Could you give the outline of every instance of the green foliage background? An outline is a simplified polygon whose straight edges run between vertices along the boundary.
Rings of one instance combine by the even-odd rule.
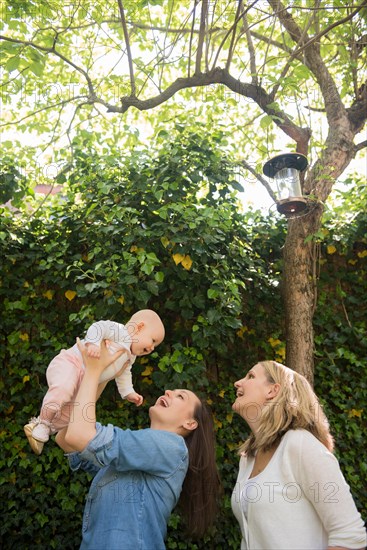
[[[100,420],[139,429],[148,425],[148,408],[166,387],[187,387],[203,393],[214,411],[217,434],[217,453],[224,489],[221,514],[214,531],[203,541],[190,541],[183,533],[179,516],[173,513],[169,527],[168,548],[240,548],[240,533],[230,509],[230,496],[237,477],[237,446],[248,434],[243,420],[232,416],[233,384],[254,362],[266,358],[284,361],[284,331],[281,300],[281,253],[286,229],[284,222],[255,212],[240,213],[236,192],[239,188],[237,167],[219,153],[222,136],[218,133],[209,138],[187,133],[180,127],[176,138],[153,151],[139,148],[126,157],[115,154],[97,155],[87,143],[76,143],[75,166],[62,180],[66,192],[32,212],[32,200],[21,194],[24,184],[13,164],[2,168],[3,177],[16,195],[17,214],[7,207],[2,208],[0,232],[1,262],[1,413],[4,420],[1,432],[1,543],[4,550],[16,548],[77,548],[80,540],[81,515],[89,482],[88,475],[71,473],[60,449],[50,441],[39,458],[32,454],[22,428],[30,416],[37,414],[46,388],[45,368],[60,348],[70,347],[95,319],[113,319],[124,323],[137,308],[150,307],[160,312],[167,329],[165,341],[152,356],[138,360],[134,369],[135,387],[147,398],[141,409],[121,402],[111,382],[99,402],[98,413]],[[367,483],[366,435],[367,369],[366,304],[367,212],[355,212],[351,223],[340,209],[325,218],[325,230],[314,238],[319,240],[320,257],[316,265],[320,299],[315,318],[316,344],[315,388],[330,418],[340,463],[362,516],[367,519],[366,487]],[[366,203],[366,186],[360,186],[354,208]]]

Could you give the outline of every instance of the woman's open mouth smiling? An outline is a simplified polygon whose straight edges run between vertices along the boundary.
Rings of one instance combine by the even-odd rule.
[[[160,406],[167,407],[169,406],[169,404],[166,398],[162,396],[162,397],[159,398],[156,404]]]

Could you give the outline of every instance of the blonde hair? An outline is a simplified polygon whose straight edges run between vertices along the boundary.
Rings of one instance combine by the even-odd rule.
[[[280,389],[276,396],[267,402],[260,412],[260,420],[256,434],[252,433],[240,448],[239,452],[252,456],[260,449],[265,451],[278,444],[285,433],[292,429],[304,429],[310,432],[332,453],[334,446],[333,438],[330,433],[329,424],[321,405],[311,386],[305,377],[285,366],[274,361],[262,361],[257,364],[262,366],[269,383],[280,385]]]

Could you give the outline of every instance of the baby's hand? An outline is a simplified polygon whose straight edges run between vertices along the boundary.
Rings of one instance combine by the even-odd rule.
[[[86,345],[87,356],[99,359],[100,357],[100,347],[94,344],[90,343],[86,343],[85,345]]]
[[[136,404],[136,406],[140,406],[143,403],[144,397],[134,392],[132,392],[126,396],[126,398],[128,401]]]

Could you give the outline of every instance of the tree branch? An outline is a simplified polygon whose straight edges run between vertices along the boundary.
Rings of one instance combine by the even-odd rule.
[[[367,140],[360,142],[359,144],[355,145],[354,149],[355,153],[356,153],[365,148],[367,148]]]
[[[243,0],[239,0],[235,17],[235,21],[233,27],[232,25],[231,34],[232,34],[229,49],[226,63],[225,67],[228,72],[232,59],[233,55],[236,36],[236,32],[238,23],[243,16],[246,14],[242,14]]]
[[[152,109],[162,104],[172,97],[181,90],[188,88],[203,87],[212,84],[223,84],[237,94],[253,99],[265,113],[273,117],[274,123],[292,139],[297,143],[297,151],[303,154],[307,151],[310,132],[309,128],[300,128],[282,111],[276,109],[270,106],[273,102],[272,98],[262,87],[251,84],[243,83],[232,76],[225,69],[217,68],[209,72],[184,78],[178,78],[160,94],[146,100],[141,100],[135,97],[129,96],[121,98],[121,106],[108,106],[108,112],[125,113],[130,107],[134,107],[141,111]]]
[[[198,41],[198,46],[196,56],[195,70],[195,74],[198,75],[201,73],[201,63],[203,51],[203,47],[206,29],[206,22],[208,10],[208,0],[202,0],[202,6],[200,18],[200,27]]]
[[[61,59],[67,64],[83,75],[86,79],[89,92],[89,96],[87,96],[87,101],[88,104],[98,103],[106,107],[108,112],[113,112],[114,106],[105,101],[97,96],[92,82],[88,74],[85,70],[78,66],[59,52],[54,48],[47,48],[36,44],[30,41],[26,41],[18,39],[14,39],[0,34],[0,40],[3,40],[31,47],[46,53],[55,55]],[[72,100],[81,98],[86,96],[78,96],[72,99]],[[32,113],[35,114],[45,109],[41,109]],[[62,102],[55,105],[54,106],[62,105]],[[71,101],[71,100],[67,100],[67,102]]]
[[[58,113],[57,119],[54,125],[51,137],[48,141],[42,148],[42,152],[45,152],[49,146],[53,144],[57,139],[56,137],[55,139],[56,131],[60,123],[63,111],[64,105],[62,105]]]
[[[66,100],[53,104],[45,106],[15,121],[7,122],[4,123],[0,125],[0,128],[13,125],[16,125],[41,112],[52,109],[56,107],[63,106],[67,104],[72,102],[77,99],[84,99],[87,97],[85,96],[76,96],[71,99]]]
[[[241,12],[237,18],[237,13],[235,20],[233,24],[227,32],[226,32],[224,37],[221,43],[218,48],[212,67],[213,71],[216,67],[217,62],[219,58],[220,53],[228,37],[237,24],[239,19],[242,18],[243,14]],[[249,11],[257,2],[259,0],[254,0],[246,9],[245,13]]]
[[[266,189],[273,201],[276,202],[277,200],[275,194],[266,179],[261,176],[253,167],[244,160],[241,160],[240,163],[243,167],[251,173]]]
[[[302,45],[304,43],[304,39],[308,36],[307,32],[311,25],[313,21],[313,17],[310,17],[308,23],[303,30],[300,31],[300,35],[297,42],[295,50],[291,53],[281,73],[277,83],[275,85],[271,94],[274,99],[281,84],[286,75],[289,70],[294,59],[298,58],[299,53],[298,52],[298,44]]]
[[[130,79],[131,89],[131,93],[134,97],[136,94],[136,87],[134,73],[132,57],[129,38],[124,10],[122,0],[118,0],[118,4],[123,31],[126,45],[126,49],[128,60]]]
[[[280,42],[269,38],[256,31],[251,31],[251,36],[259,40],[260,41],[274,46],[288,54],[291,55],[293,54],[293,49]],[[302,59],[299,55],[298,59]]]
[[[19,44],[30,47],[48,54],[53,54],[61,59],[66,63],[72,67],[77,71],[83,75],[87,82],[88,87],[91,101],[97,99],[93,84],[88,74],[85,70],[78,66],[55,49],[55,47],[49,48],[38,45],[30,41],[23,40],[11,38],[4,35],[0,35],[0,40],[3,40]]]
[[[295,42],[300,42],[301,46],[294,52],[295,56],[303,52],[305,57],[305,63],[313,73],[319,85],[325,101],[326,113],[329,124],[332,125],[333,121],[338,121],[345,109],[336,85],[320,55],[318,48],[314,46],[314,43],[319,41],[321,37],[327,34],[332,29],[343,24],[353,18],[363,7],[367,5],[367,0],[363,0],[361,4],[351,13],[342,19],[330,25],[319,33],[302,44],[301,40],[301,30],[283,5],[279,0],[268,0],[269,5],[273,8],[280,21]]]
[[[192,49],[194,30],[195,23],[196,9],[197,3],[195,0],[192,15],[192,20],[190,36],[189,41],[189,45],[188,66],[188,77],[192,76],[191,75],[191,67]]]
[[[360,87],[357,92],[358,94],[356,99],[349,109],[347,109],[347,115],[351,125],[352,129],[357,133],[361,131],[367,119],[367,82],[364,82]]]
[[[247,41],[249,54],[250,58],[250,63],[251,79],[253,84],[256,85],[258,84],[258,80],[256,62],[256,57],[254,45],[252,40],[252,36],[250,31],[247,16],[247,14],[244,10],[242,13],[243,25]]]

